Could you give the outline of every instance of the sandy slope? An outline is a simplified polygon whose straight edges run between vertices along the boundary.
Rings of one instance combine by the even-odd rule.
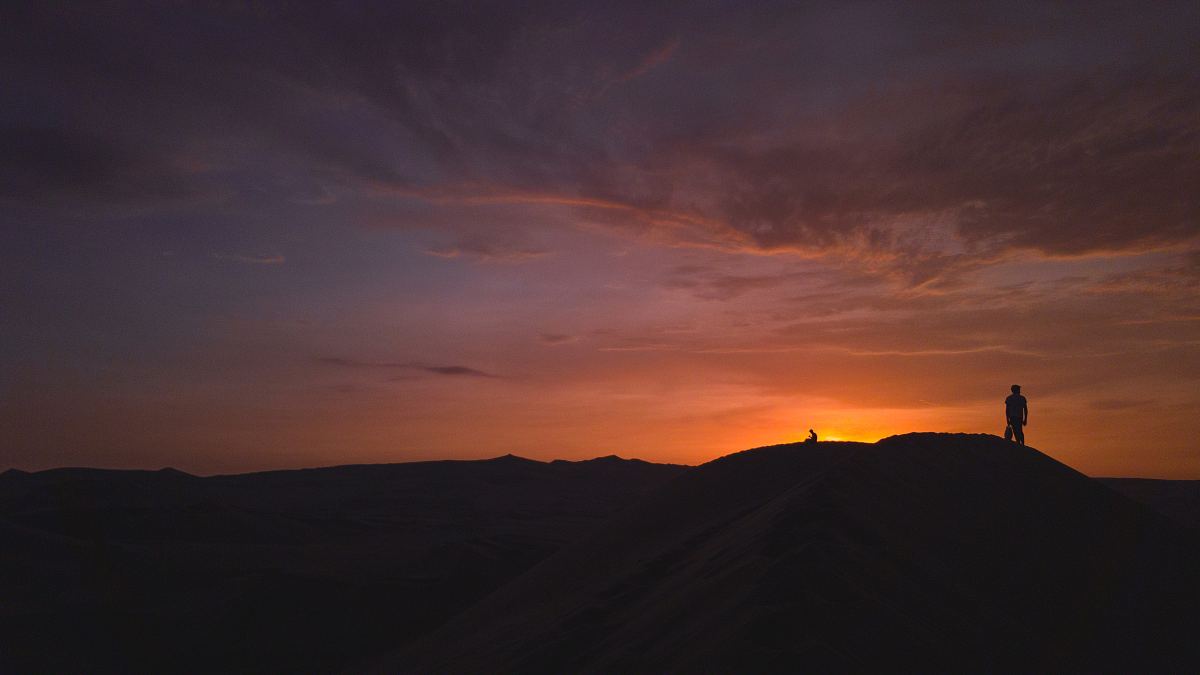
[[[1190,671],[1200,664],[1195,637],[1200,596],[1200,548],[1193,533],[1034,450],[983,435],[910,434],[872,444],[828,443],[767,447],[731,455],[689,471],[588,539],[556,554],[427,637],[378,665],[381,672],[712,672],[933,670],[974,671]]]

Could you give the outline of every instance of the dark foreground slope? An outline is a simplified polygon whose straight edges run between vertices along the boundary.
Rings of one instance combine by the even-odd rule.
[[[827,443],[768,447],[727,456],[688,472],[584,542],[570,546],[378,667],[385,672],[616,672],[1041,671],[1190,672],[1198,666],[1195,638],[1200,550],[1192,532],[1032,449],[982,435],[911,434],[873,444]]]
[[[615,511],[685,469],[610,458],[581,462],[537,462],[509,456],[489,461],[353,466],[201,478],[171,470],[155,472],[72,469],[0,475],[0,672],[323,672],[349,667],[432,628],[561,547],[586,535]]]

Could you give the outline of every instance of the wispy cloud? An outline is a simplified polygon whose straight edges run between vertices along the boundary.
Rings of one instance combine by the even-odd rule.
[[[499,376],[477,369],[460,365],[432,365],[416,362],[365,361],[340,357],[316,357],[316,361],[321,364],[346,368],[362,369],[423,371],[429,373],[442,376],[458,376],[488,378],[495,378]],[[399,378],[408,379],[405,375]]]
[[[472,240],[463,240],[452,244],[435,246],[425,250],[427,254],[443,258],[465,258],[485,262],[520,263],[529,261],[549,255],[550,251],[540,248],[495,242]]]
[[[281,265],[287,261],[283,255],[255,255],[216,253],[212,256],[219,260],[235,262],[254,265]]]
[[[468,366],[414,366],[422,370],[440,375],[478,377],[492,378],[497,376],[469,367]]]
[[[654,344],[636,344],[607,346],[598,348],[598,351],[605,352],[644,352],[667,351],[676,351],[681,348],[677,345],[661,343],[656,343]]]
[[[1038,358],[1045,358],[1046,354],[1003,346],[991,346],[957,349],[929,349],[907,350],[867,350],[825,345],[817,348],[826,351],[832,351],[860,357],[934,357],[957,356],[990,353],[995,353]]]
[[[1124,410],[1132,408],[1143,407],[1154,404],[1156,402],[1148,399],[1101,399],[1089,402],[1089,407],[1095,410],[1108,411]]]
[[[538,340],[543,344],[552,346],[556,346],[566,344],[577,342],[580,338],[576,335],[553,333],[541,333]]]
[[[646,56],[645,58],[634,67],[619,77],[619,81],[628,81],[638,77],[648,72],[658,66],[670,60],[680,45],[680,41],[676,38],[672,38]]]

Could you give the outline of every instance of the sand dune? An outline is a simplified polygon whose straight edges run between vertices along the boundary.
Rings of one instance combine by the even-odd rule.
[[[1199,665],[1195,633],[1200,595],[1200,547],[1193,533],[1034,450],[984,435],[910,434],[870,444],[828,443],[767,447],[731,455],[689,471],[588,539],[568,547],[430,635],[378,665],[380,671],[437,672],[740,672],[904,670],[1185,672]]]

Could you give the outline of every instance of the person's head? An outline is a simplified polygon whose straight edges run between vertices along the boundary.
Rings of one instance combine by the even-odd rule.
[[[1011,391],[1015,394],[1019,394],[1021,390],[1021,386],[1015,384],[1011,386]]]

